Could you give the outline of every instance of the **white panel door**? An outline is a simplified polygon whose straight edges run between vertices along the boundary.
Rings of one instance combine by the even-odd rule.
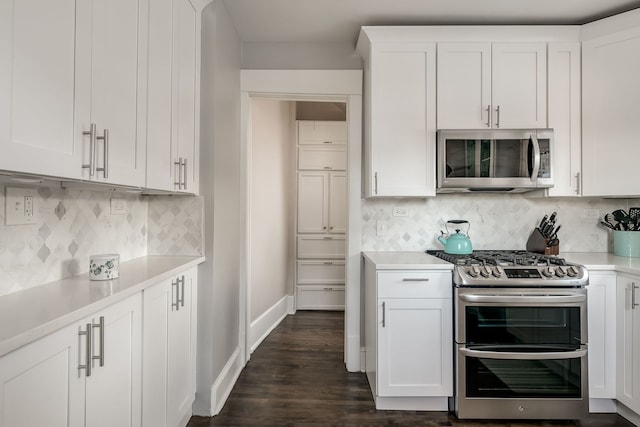
[[[347,141],[347,124],[343,121],[298,121],[298,144],[304,145],[309,144],[346,145]]]
[[[94,360],[93,369],[90,376],[86,378],[86,425],[93,427],[139,427],[141,423],[141,409],[142,397],[141,393],[142,373],[141,359],[142,331],[141,294],[137,294],[104,310],[89,320],[95,324],[99,324],[99,316],[104,316],[104,347],[100,347],[100,328],[93,329],[94,356],[104,355],[104,366],[100,366],[99,360]]]
[[[439,43],[437,47],[437,120],[439,129],[479,129],[491,127],[491,43]]]
[[[0,170],[5,170],[72,178],[79,178],[81,174],[81,136],[74,133],[74,116],[76,87],[76,21],[89,20],[86,5],[75,0],[0,0],[0,152]]]
[[[640,155],[640,145],[637,141],[640,134],[640,85],[637,80],[640,73],[640,27],[582,43],[582,106],[583,128],[582,138],[583,170],[583,196],[636,196],[640,194],[640,188],[637,183],[640,179],[640,170],[637,165],[637,160]]]
[[[547,127],[547,103],[546,90],[547,86],[546,43],[493,43],[492,48],[492,126],[498,128],[512,128],[519,129]]]
[[[588,297],[588,334],[589,350],[588,354],[589,368],[589,397],[615,399],[616,393],[616,280],[616,274],[599,274],[590,272],[589,283],[587,287]]]
[[[378,360],[377,395],[382,396],[451,396],[453,391],[452,348],[452,299],[385,299],[378,301]]]
[[[640,413],[640,277],[618,276],[617,283],[617,351],[617,376],[616,380],[617,390],[617,400],[637,413]]]
[[[347,177],[346,173],[329,173],[329,198],[328,207],[329,227],[328,231],[331,233],[346,233],[346,217],[347,195]]]
[[[0,358],[0,427],[33,427],[44,423],[49,427],[84,426],[84,375],[78,373],[78,354],[84,347],[84,338],[81,346],[77,328],[72,326],[64,328]]]
[[[327,210],[329,185],[328,184],[328,174],[321,172],[299,172],[298,177],[298,197],[297,220],[297,231],[300,233],[322,233],[327,232],[328,222],[328,214]]]
[[[435,43],[404,44],[382,43],[375,46],[371,54],[370,98],[370,138],[369,145],[371,166],[369,179],[372,185],[368,186],[372,196],[408,196],[423,197],[435,195],[435,127],[436,86]]]
[[[553,163],[554,186],[547,190],[549,196],[573,196],[580,195],[581,153],[581,72],[580,43],[549,43],[548,48],[548,127],[554,129],[553,150],[552,158]]]
[[[102,171],[98,171],[93,179],[118,184],[144,186],[146,173],[146,143],[144,122],[146,117],[146,104],[143,99],[146,92],[146,63],[146,26],[142,25],[146,18],[145,9],[147,5],[146,0],[93,0],[93,13],[91,33],[91,92],[90,96],[91,122],[97,124],[97,135],[102,138],[108,130],[108,145],[105,138],[96,142],[96,160],[97,168],[105,168],[107,175]],[[83,177],[89,178],[89,170],[85,169]]]

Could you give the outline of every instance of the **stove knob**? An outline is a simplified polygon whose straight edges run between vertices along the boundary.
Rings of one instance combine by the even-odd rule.
[[[557,277],[565,277],[567,273],[566,272],[563,267],[558,267],[555,272]]]
[[[483,277],[487,278],[491,275],[491,271],[489,267],[487,266],[483,266],[480,272]]]
[[[543,275],[549,278],[553,276],[555,273],[554,269],[550,266],[543,269],[542,272]]]
[[[472,266],[468,268],[467,269],[466,271],[468,275],[475,278],[476,276],[477,278],[480,272],[477,266]]]
[[[570,277],[574,277],[578,276],[579,272],[579,269],[575,266],[570,266],[567,271],[568,276]]]
[[[504,271],[501,266],[497,266],[495,267],[494,267],[492,272],[494,276],[498,278],[503,276],[504,272]]]

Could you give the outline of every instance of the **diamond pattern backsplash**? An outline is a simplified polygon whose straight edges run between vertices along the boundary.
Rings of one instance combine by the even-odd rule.
[[[470,236],[474,249],[524,249],[529,235],[545,214],[558,213],[557,224],[563,224],[559,232],[560,252],[612,252],[612,233],[598,224],[603,215],[619,208],[626,209],[630,206],[640,206],[640,200],[581,198],[529,198],[523,195],[490,195],[440,195],[435,198],[410,200],[398,199],[370,199],[362,201],[362,251],[422,251],[428,249],[442,249],[443,247],[437,239],[447,220],[464,219],[470,222]],[[378,220],[386,221],[387,231],[384,236],[376,236],[376,224]],[[403,207],[408,209],[408,217],[393,217],[393,207]],[[584,218],[584,209],[598,209],[599,218]]]
[[[178,255],[197,256],[204,254],[203,237],[204,198],[200,196],[154,196],[149,198],[148,249],[148,255]]]

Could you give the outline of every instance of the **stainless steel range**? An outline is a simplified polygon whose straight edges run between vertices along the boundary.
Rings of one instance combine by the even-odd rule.
[[[562,258],[521,251],[475,251],[469,255],[453,255],[438,251],[427,252],[455,264],[453,276],[455,307],[456,384],[454,409],[458,418],[527,419],[578,419],[588,415],[587,350],[587,297],[588,271],[581,265],[568,263]]]

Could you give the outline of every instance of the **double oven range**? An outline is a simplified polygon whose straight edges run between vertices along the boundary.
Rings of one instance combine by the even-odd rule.
[[[582,266],[565,262],[562,258],[521,251],[475,251],[469,255],[453,255],[431,249],[428,253],[455,264],[453,272],[454,306],[454,332],[456,383],[453,409],[459,419],[579,419],[588,414],[587,344],[587,297],[588,271]]]

